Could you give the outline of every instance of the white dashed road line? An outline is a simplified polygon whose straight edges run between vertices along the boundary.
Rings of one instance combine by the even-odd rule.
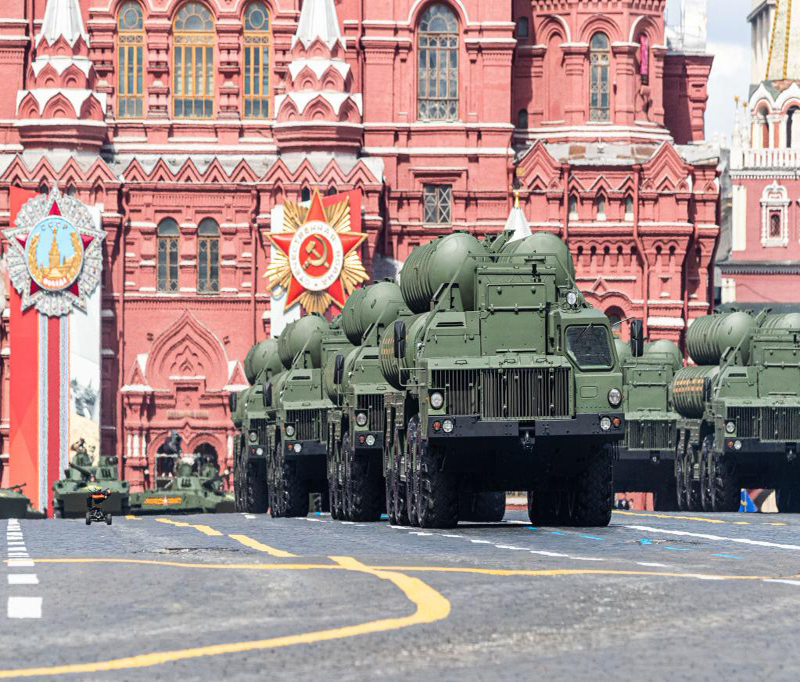
[[[8,521],[7,536],[7,565],[9,569],[34,567],[34,563],[28,553],[19,521],[14,518]],[[7,602],[7,618],[20,619],[37,619],[42,617],[42,598],[37,596],[24,596],[10,595]],[[12,571],[7,576],[8,586],[27,586],[39,584],[37,575],[32,573],[17,573]]]
[[[703,533],[698,533],[686,531],[665,529],[646,526],[632,525],[625,525],[624,528],[645,532],[671,535],[676,536],[690,537],[715,541],[743,544],[753,546],[765,547],[795,551],[800,551],[800,545],[777,543],[767,541],[744,538],[735,538]]]

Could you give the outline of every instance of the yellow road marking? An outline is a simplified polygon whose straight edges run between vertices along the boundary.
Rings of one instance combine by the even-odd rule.
[[[784,526],[788,525],[784,522],[770,522],[764,525],[779,526]]]
[[[447,618],[450,612],[450,603],[446,598],[418,579],[394,572],[379,570],[366,566],[351,557],[330,557],[336,562],[339,569],[367,574],[390,582],[403,592],[415,607],[414,612],[408,616],[370,621],[362,624],[266,639],[151,653],[104,661],[14,670],[0,670],[0,678],[46,676],[81,673],[94,673],[115,670],[150,667],[176,661],[203,657],[270,649],[335,640],[401,629],[416,625],[432,623]],[[287,566],[279,566],[285,570]]]
[[[297,556],[285,551],[274,548],[259,542],[245,535],[235,534],[230,534],[230,538],[237,541],[246,546],[259,551],[264,552],[272,556],[279,558],[294,558]]]
[[[128,520],[135,520],[140,521],[142,520],[141,517],[138,517],[134,515],[127,515],[124,517]]]
[[[740,521],[738,522],[734,522],[735,525],[751,525],[751,523],[749,522],[744,521]]]
[[[175,521],[171,519],[161,518],[157,518],[156,521],[161,523],[168,524],[180,527],[185,527],[192,528],[208,536],[222,536],[223,534],[207,525],[199,524],[190,524],[186,522]]]
[[[723,520],[692,516],[682,516],[665,514],[653,513],[629,512],[631,511],[614,510],[614,514],[619,514],[633,516],[650,517],[668,519],[688,520],[704,522],[714,524],[725,524],[729,522]]]

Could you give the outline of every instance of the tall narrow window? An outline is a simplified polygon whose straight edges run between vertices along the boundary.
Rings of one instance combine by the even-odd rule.
[[[260,2],[253,2],[247,8],[244,18],[244,51],[243,74],[244,114],[245,118],[268,118],[270,105],[270,19],[266,6]]]
[[[577,203],[577,197],[574,195],[570,195],[568,201],[568,218],[575,220],[578,218]]]
[[[144,41],[143,14],[140,5],[135,2],[125,2],[120,9],[118,17],[118,61],[117,114],[118,118],[140,118],[143,114],[143,55]]]
[[[173,37],[173,113],[176,118],[211,118],[213,113],[214,93],[214,27],[211,13],[200,3],[190,2],[179,10],[175,19]]]
[[[450,225],[452,217],[452,187],[449,185],[440,185],[426,184],[423,189],[424,207],[424,223],[431,225]]]
[[[606,201],[604,196],[601,195],[597,197],[596,204],[596,219],[599,221],[604,221],[606,218]]]
[[[197,289],[199,293],[217,293],[219,289],[219,229],[215,220],[207,218],[202,220],[198,226],[198,278]]]
[[[179,228],[177,223],[174,219],[166,218],[158,225],[158,254],[157,277],[157,288],[159,292],[173,293],[178,291],[178,256]]]
[[[797,106],[791,106],[787,112],[786,117],[786,148],[796,148],[800,147],[800,131],[796,130],[796,129],[800,123],[800,108]]]
[[[624,219],[627,221],[633,221],[633,199],[631,195],[627,195],[625,198],[624,207]]]
[[[425,11],[419,24],[418,45],[418,116],[420,120],[455,120],[458,115],[458,21],[453,11],[444,4],[433,4]]]
[[[517,128],[527,130],[528,128],[529,119],[527,110],[523,109],[518,112],[517,121]]]
[[[649,81],[649,70],[650,66],[649,61],[649,37],[644,33],[639,36],[639,68],[641,81],[642,85],[648,85]]]
[[[609,42],[607,36],[602,33],[595,33],[592,38],[590,44],[590,65],[591,69],[590,84],[590,121],[608,121],[610,108],[609,91],[609,73],[610,57]]]

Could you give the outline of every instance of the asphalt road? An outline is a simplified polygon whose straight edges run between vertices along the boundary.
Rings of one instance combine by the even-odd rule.
[[[463,524],[449,532],[331,521],[328,515],[282,520],[242,514],[128,518],[116,518],[111,527],[68,520],[0,522],[7,535],[6,561],[0,568],[0,597],[9,609],[0,621],[0,678],[155,680],[524,680],[528,679],[655,680],[796,680],[800,674],[796,628],[800,599],[800,516],[737,514],[704,515],[615,512],[610,527],[602,529],[532,528],[523,512],[509,511],[501,525]]]

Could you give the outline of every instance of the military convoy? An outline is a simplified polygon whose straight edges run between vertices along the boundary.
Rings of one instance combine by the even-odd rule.
[[[608,318],[588,305],[574,282],[574,265],[564,242],[544,232],[513,242],[507,233],[483,242],[465,233],[454,233],[413,250],[404,268],[401,287],[385,281],[354,292],[333,329],[314,315],[289,325],[276,341],[255,345],[245,362],[251,386],[233,400],[234,423],[240,429],[235,464],[238,509],[263,512],[268,505],[276,516],[307,514],[307,492],[318,490],[321,478],[330,495],[332,514],[338,518],[376,520],[384,509],[392,523],[448,528],[462,519],[502,519],[506,489],[529,489],[528,506],[532,522],[604,526],[610,519],[613,495],[612,468],[614,449],[623,438],[622,371],[614,349]]]

